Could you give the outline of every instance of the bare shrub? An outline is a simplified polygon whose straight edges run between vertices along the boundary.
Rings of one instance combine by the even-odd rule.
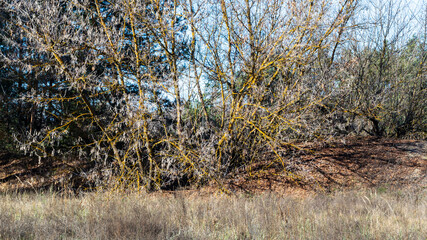
[[[23,68],[36,74],[48,73],[54,78],[50,83],[37,82],[23,98],[33,103],[33,110],[55,119],[51,123],[29,131],[26,139],[21,139],[21,148],[43,158],[50,155],[76,157],[93,161],[97,172],[112,172],[100,182],[113,179],[116,188],[132,186],[149,190],[209,180],[217,181],[234,169],[253,161],[268,159],[285,167],[282,148],[289,145],[291,139],[316,135],[309,116],[313,107],[321,103],[326,96],[322,96],[318,77],[311,74],[318,53],[337,43],[358,1],[336,1],[331,8],[326,0],[299,2],[283,0],[265,1],[145,1],[141,2],[115,1],[23,1],[7,0],[3,8],[10,16],[8,27],[16,33],[12,35],[2,34],[11,43],[18,44],[19,40],[26,39],[26,52],[42,57],[41,63],[14,55],[4,56],[7,61],[19,63]],[[202,89],[210,84],[211,89]]]

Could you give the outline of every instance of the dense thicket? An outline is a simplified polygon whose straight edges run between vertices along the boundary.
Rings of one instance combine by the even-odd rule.
[[[16,146],[23,151],[41,157],[58,156],[64,159],[78,158],[92,163],[93,168],[83,176],[102,182],[113,180],[120,186],[136,186],[152,189],[195,181],[219,180],[235,169],[257,161],[268,161],[281,165],[286,172],[289,163],[285,155],[295,141],[341,136],[365,134],[392,137],[427,137],[426,28],[427,12],[425,2],[419,2],[415,9],[397,1],[318,0],[304,1],[280,0],[222,0],[218,1],[200,0],[93,1],[85,0],[66,1],[56,0],[34,1],[2,0],[0,7],[0,63],[0,131],[3,136],[1,146],[14,144],[8,136],[14,134]]]

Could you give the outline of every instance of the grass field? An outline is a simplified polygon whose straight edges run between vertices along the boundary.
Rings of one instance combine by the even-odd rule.
[[[383,188],[372,190],[338,192],[331,194],[319,194],[302,197],[268,194],[229,196],[217,194],[196,196],[184,193],[166,194],[138,194],[94,193],[73,197],[62,197],[52,193],[40,194],[17,194],[13,193],[0,195],[0,239],[420,239],[425,240],[427,236],[427,189],[393,191]]]

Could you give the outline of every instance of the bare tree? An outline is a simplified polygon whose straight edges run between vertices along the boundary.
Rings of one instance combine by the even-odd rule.
[[[341,102],[340,106],[354,119],[348,123],[354,125],[354,120],[359,120],[358,129],[377,136],[392,135],[401,137],[414,130],[418,131],[423,128],[425,116],[425,105],[423,100],[426,94],[423,79],[425,79],[425,68],[423,58],[422,38],[416,34],[415,14],[406,1],[367,1],[365,11],[362,11],[358,19],[359,27],[354,29],[352,39],[341,62],[341,72],[340,89],[341,93],[337,95],[337,100]]]
[[[333,94],[326,89],[332,81],[327,82],[340,52],[341,42],[357,6],[357,0],[316,0],[306,1],[284,0],[230,0],[210,1],[206,0],[94,1],[84,0],[62,1],[57,0],[35,1],[7,0],[4,9],[14,16],[11,21],[19,33],[16,39],[28,39],[28,47],[34,52],[46,54],[47,58],[39,72],[53,70],[56,78],[51,87],[57,90],[54,94],[36,91],[29,95],[37,107],[50,103],[58,107],[57,113],[51,113],[60,123],[31,133],[24,146],[45,154],[79,153],[81,157],[93,160],[101,171],[115,173],[106,177],[116,178],[116,187],[132,185],[152,189],[179,181],[198,181],[211,178],[221,184],[219,179],[237,167],[246,167],[250,162],[266,160],[279,164],[286,170],[284,149],[292,144],[291,139],[316,136],[321,127],[311,112]],[[27,67],[34,70],[36,65],[29,63]]]
[[[214,89],[210,90],[212,106],[210,119],[218,119],[214,146],[217,174],[226,174],[228,170],[236,166],[243,166],[252,161],[263,159],[273,159],[285,166],[281,151],[284,146],[288,146],[292,137],[311,134],[313,129],[305,121],[305,117],[312,107],[320,103],[325,96],[314,97],[311,93],[320,87],[314,78],[306,74],[313,70],[317,53],[337,43],[357,3],[356,1],[347,1],[335,2],[332,9],[327,1],[223,1],[212,3],[207,1],[187,7],[190,14],[193,37],[201,46],[197,61],[200,65],[201,75]],[[202,104],[204,109],[206,104]]]

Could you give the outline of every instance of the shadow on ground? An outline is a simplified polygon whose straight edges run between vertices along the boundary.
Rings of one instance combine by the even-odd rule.
[[[427,186],[427,141],[368,138],[350,138],[334,141],[299,144],[302,150],[286,152],[284,165],[268,160],[251,164],[230,175],[228,179],[224,179],[224,186],[232,191],[253,192],[272,191],[282,193],[302,193],[322,191],[327,192],[340,189],[367,188],[383,186],[401,188]],[[0,152],[0,191],[35,191],[52,188],[61,191],[65,189],[76,191],[91,189],[92,185],[79,174],[92,168],[91,164],[76,161],[68,161],[57,159],[45,159],[40,162],[35,158],[17,155],[5,152]],[[213,184],[204,188],[213,190],[218,188]]]

